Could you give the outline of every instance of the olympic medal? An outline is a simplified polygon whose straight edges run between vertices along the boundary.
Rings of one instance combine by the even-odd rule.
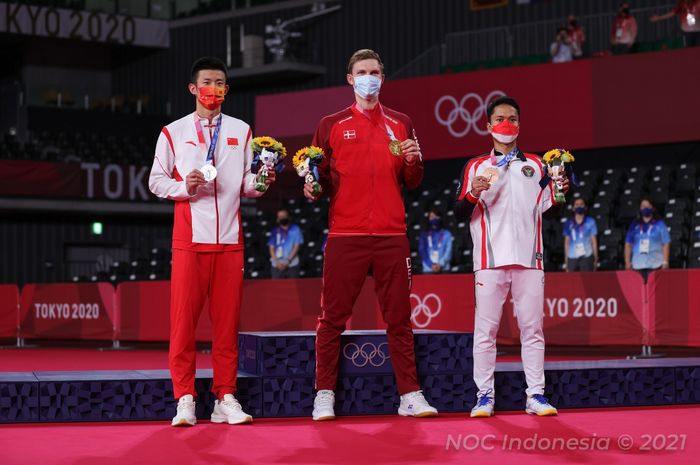
[[[401,141],[397,140],[392,140],[389,145],[389,149],[392,154],[392,155],[397,156],[397,157],[402,155]]]
[[[210,164],[206,164],[199,170],[203,173],[204,179],[208,182],[213,181],[216,177],[217,176],[217,172],[216,168],[212,165]]]
[[[489,168],[488,168],[484,171],[483,175],[488,181],[490,185],[494,184],[498,181],[499,177],[499,173],[497,169],[492,167]]]

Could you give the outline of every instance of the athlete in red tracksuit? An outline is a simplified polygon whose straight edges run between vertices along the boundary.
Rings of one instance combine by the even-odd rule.
[[[197,97],[196,111],[164,127],[158,140],[148,186],[155,195],[175,201],[172,260],[169,362],[175,398],[179,400],[173,426],[195,425],[195,329],[207,297],[212,330],[213,391],[217,397],[211,422],[234,424],[251,422],[252,418],[243,412],[235,398],[237,367],[237,337],[243,273],[243,234],[240,211],[240,196],[257,197],[263,194],[255,190],[256,177],[251,172],[251,129],[246,123],[221,113],[221,105],[228,90],[225,64],[216,58],[203,58],[194,63],[189,91]],[[205,179],[205,173],[216,170],[215,179]],[[267,183],[274,181],[274,172],[270,172]]]
[[[410,294],[411,266],[408,240],[406,236],[405,214],[401,190],[403,184],[410,189],[418,186],[423,177],[423,165],[410,117],[382,106],[378,99],[379,89],[383,80],[383,66],[377,53],[365,49],[354,53],[348,67],[348,83],[354,86],[356,102],[347,109],[321,119],[312,144],[324,149],[326,156],[319,170],[322,191],[330,196],[329,233],[325,251],[321,308],[317,328],[316,351],[316,396],[313,415],[314,420],[334,419],[334,390],[337,382],[341,335],[369,270],[373,273],[375,288],[387,327],[388,345],[401,399],[399,414],[407,416],[432,416],[438,413],[424,399],[417,380],[413,335],[410,318]],[[401,141],[402,156],[393,156],[389,148],[391,141]],[[314,200],[310,184],[306,184],[305,195]]]

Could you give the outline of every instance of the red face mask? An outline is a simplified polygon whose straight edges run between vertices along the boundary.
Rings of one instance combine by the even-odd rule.
[[[200,87],[199,90],[198,100],[203,106],[209,110],[215,110],[224,102],[225,98],[225,87],[211,86],[207,86],[205,87]]]
[[[497,124],[492,127],[492,134],[493,138],[502,143],[507,144],[511,143],[518,137],[519,131],[519,127],[515,125],[508,120],[505,120]]]

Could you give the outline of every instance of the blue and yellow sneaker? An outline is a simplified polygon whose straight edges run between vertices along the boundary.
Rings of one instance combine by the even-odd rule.
[[[540,394],[536,394],[527,398],[526,407],[526,413],[541,416],[556,416],[558,413],[557,409],[551,405],[549,403],[547,398]]]
[[[479,397],[477,403],[471,411],[470,417],[475,418],[485,417],[489,417],[494,415],[494,401],[492,396],[492,391],[488,390],[487,392]]]

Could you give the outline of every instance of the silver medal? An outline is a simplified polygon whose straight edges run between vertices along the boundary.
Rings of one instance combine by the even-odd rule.
[[[205,164],[200,170],[202,173],[206,181],[209,182],[215,179],[217,175],[217,171],[215,167],[214,166],[210,164]]]

